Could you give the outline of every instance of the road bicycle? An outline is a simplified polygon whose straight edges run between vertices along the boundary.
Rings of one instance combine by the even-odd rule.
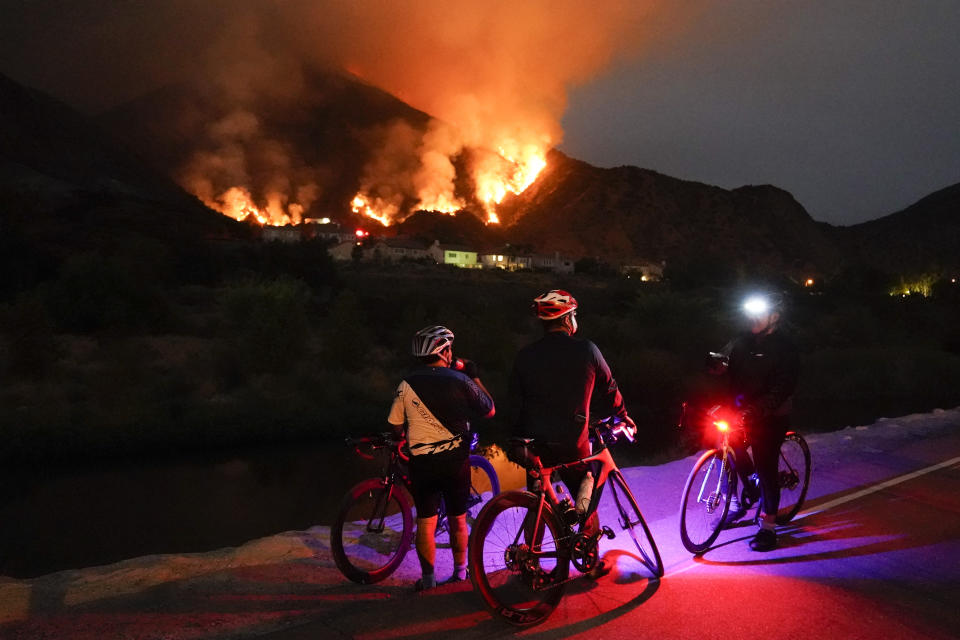
[[[414,537],[414,516],[408,471],[409,456],[406,450],[406,440],[388,433],[346,440],[360,458],[371,460],[379,455],[386,458],[382,475],[359,482],[345,494],[330,533],[330,546],[336,565],[347,578],[359,584],[376,583],[390,576],[401,564],[410,548]],[[471,470],[471,484],[467,515],[468,524],[473,521],[485,501],[500,492],[499,478],[492,464],[484,456],[470,454],[469,459]],[[437,537],[448,534],[446,512],[442,503],[438,514]],[[475,433],[470,446],[472,452],[477,446],[477,437]]]
[[[738,423],[738,416],[721,405],[716,405],[705,413],[706,427],[716,429],[717,445],[701,455],[688,476],[682,494],[680,509],[680,533],[683,546],[693,554],[702,554],[715,542],[726,521],[733,495],[737,492],[738,480],[735,454],[730,444],[732,438],[746,439],[744,429],[732,426]],[[809,483],[811,458],[808,445],[800,434],[790,430],[779,448],[778,479],[780,490],[780,506],[776,519],[777,524],[786,524],[798,513],[805,499]],[[745,487],[739,498],[747,508],[757,503],[759,516],[759,501]]]
[[[531,626],[546,619],[562,599],[568,581],[571,563],[581,574],[592,571],[599,561],[599,537],[612,539],[616,533],[605,525],[595,532],[586,531],[586,523],[597,510],[604,488],[609,486],[616,509],[620,530],[628,532],[640,554],[638,558],[656,580],[663,575],[663,564],[656,544],[634,496],[613,459],[608,446],[622,434],[633,440],[625,424],[602,422],[590,426],[594,453],[579,460],[544,468],[538,454],[538,442],[531,439],[511,439],[511,446],[521,451],[528,475],[533,481],[534,491],[515,490],[501,493],[485,505],[478,516],[470,537],[469,560],[471,579],[486,605],[495,615],[516,626]],[[590,472],[577,498],[579,509],[566,497],[558,497],[563,490],[560,485],[554,489],[553,475],[565,469],[585,469]],[[591,491],[588,483],[591,475],[596,478]]]

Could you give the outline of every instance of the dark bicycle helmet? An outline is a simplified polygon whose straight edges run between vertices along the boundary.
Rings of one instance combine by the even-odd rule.
[[[414,356],[421,357],[439,354],[446,347],[452,345],[454,339],[454,335],[452,331],[445,327],[440,325],[434,325],[422,329],[416,333],[412,341],[411,351]]]
[[[575,298],[569,292],[562,290],[552,290],[534,299],[532,308],[537,317],[543,320],[551,320],[559,318],[577,309],[578,304]]]

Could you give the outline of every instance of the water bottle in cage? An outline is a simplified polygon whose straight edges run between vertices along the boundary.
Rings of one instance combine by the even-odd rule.
[[[592,472],[588,470],[583,479],[579,488],[576,503],[576,509],[578,513],[583,514],[589,509],[594,484],[594,480]]]

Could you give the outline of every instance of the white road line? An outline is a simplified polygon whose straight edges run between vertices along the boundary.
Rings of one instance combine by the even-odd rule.
[[[960,456],[877,484],[845,496],[835,499],[809,510],[802,511],[790,521],[793,522],[809,516],[814,515],[859,498],[938,470],[955,465],[960,463]],[[677,564],[675,569],[666,568],[664,577],[671,577],[701,566],[701,564],[693,560],[684,560]]]
[[[960,456],[951,459],[880,483],[816,506],[812,509],[801,511],[791,522],[799,520],[812,515],[818,514],[842,504],[858,499],[862,497],[946,467],[960,463]]]

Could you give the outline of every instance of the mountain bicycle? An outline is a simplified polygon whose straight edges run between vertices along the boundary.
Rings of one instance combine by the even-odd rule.
[[[611,540],[616,534],[606,525],[595,532],[585,531],[586,520],[597,510],[604,487],[609,486],[618,515],[620,528],[629,533],[640,555],[639,559],[656,580],[665,572],[659,551],[635,498],[611,455],[608,445],[622,434],[632,440],[626,425],[602,422],[590,425],[595,454],[569,463],[544,468],[537,453],[538,443],[531,439],[511,439],[511,446],[521,448],[528,474],[535,484],[534,491],[515,490],[501,493],[485,505],[479,514],[470,537],[469,560],[471,580],[488,608],[499,617],[516,626],[524,627],[540,623],[553,611],[563,597],[571,564],[581,573],[591,572],[599,562],[599,537],[604,536]],[[591,491],[581,487],[578,510],[567,497],[561,499],[552,483],[553,475],[565,469],[581,469],[585,466],[596,479]]]
[[[702,554],[714,543],[723,527],[729,512],[732,497],[737,490],[738,482],[735,453],[730,445],[731,438],[746,439],[743,428],[734,428],[738,417],[720,404],[706,412],[707,428],[716,428],[717,446],[708,450],[697,460],[686,481],[681,498],[680,513],[680,533],[683,546],[693,554]],[[780,487],[780,508],[776,517],[776,524],[786,524],[798,513],[805,499],[809,483],[811,458],[808,445],[800,434],[791,431],[786,434],[779,451],[778,480]],[[746,486],[739,498],[747,508],[760,503]]]
[[[400,566],[410,548],[414,537],[414,517],[407,462],[406,440],[386,432],[376,435],[346,440],[357,456],[371,461],[379,454],[387,454],[382,475],[362,481],[350,489],[344,497],[330,532],[330,546],[336,565],[347,578],[359,584],[372,584],[387,578]],[[470,454],[469,461],[471,472],[471,484],[467,515],[468,523],[474,520],[485,500],[500,493],[499,478],[492,464],[483,456]],[[442,536],[448,531],[445,507],[441,504],[438,515],[437,535]],[[470,446],[472,452],[476,447],[478,439],[475,433]]]

